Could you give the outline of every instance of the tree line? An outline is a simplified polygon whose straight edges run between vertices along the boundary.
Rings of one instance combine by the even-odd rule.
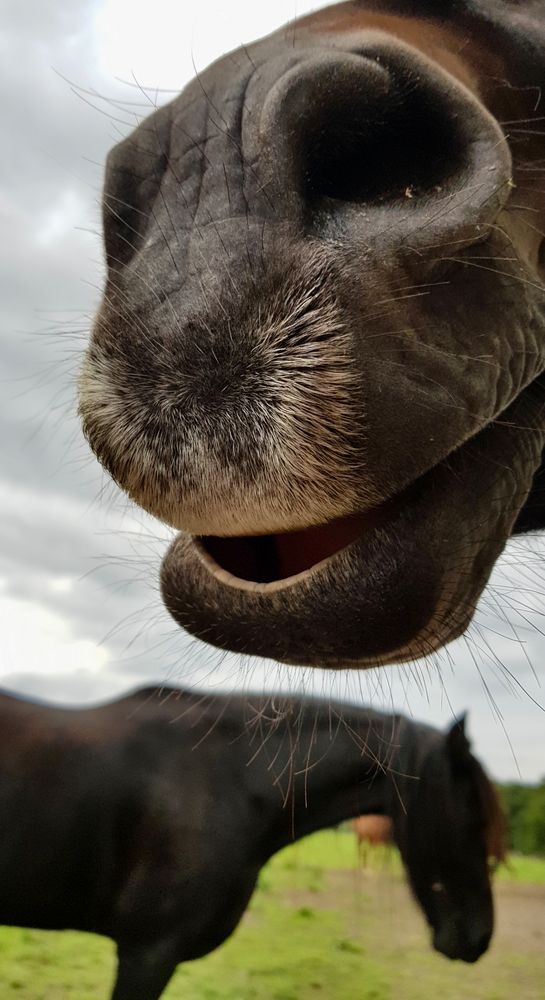
[[[508,846],[511,851],[524,854],[545,856],[545,777],[538,785],[527,785],[512,783],[499,785],[498,789],[506,815],[507,824]]]

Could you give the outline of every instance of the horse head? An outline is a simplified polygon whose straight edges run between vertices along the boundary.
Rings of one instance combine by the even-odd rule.
[[[408,781],[404,809],[394,808],[394,831],[414,895],[422,908],[431,928],[434,948],[449,958],[474,962],[487,950],[493,932],[493,904],[491,886],[491,862],[498,862],[504,859],[504,819],[495,790],[479,763],[471,753],[462,720],[455,723],[445,736],[439,736],[418,767],[416,780]]]
[[[181,531],[163,562],[162,591],[167,607],[182,627],[219,647],[304,665],[367,666],[421,656],[463,633],[505,540],[513,533],[545,522],[536,484],[545,436],[540,376],[545,366],[545,209],[541,89],[545,84],[545,35],[541,2],[522,5],[481,0],[365,0],[326,8],[216,62],[111,151],[103,196],[107,281],[82,374],[79,401],[86,435],[102,464],[137,503]]]

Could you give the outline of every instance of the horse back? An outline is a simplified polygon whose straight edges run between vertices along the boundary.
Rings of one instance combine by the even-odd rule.
[[[147,899],[146,920],[155,909],[158,919],[166,904],[170,912],[177,906],[176,887],[188,897],[188,873],[194,885],[202,884],[202,874],[217,869],[218,855],[227,857],[240,837],[240,810],[234,805],[243,792],[236,775],[236,753],[226,756],[223,743],[212,737],[194,753],[198,736],[187,721],[171,725],[173,713],[140,698],[129,698],[93,709],[65,710],[0,695],[0,923],[45,928],[77,928],[116,935],[116,926],[141,917],[143,900]],[[231,816],[223,813],[219,791],[228,781],[233,789]]]

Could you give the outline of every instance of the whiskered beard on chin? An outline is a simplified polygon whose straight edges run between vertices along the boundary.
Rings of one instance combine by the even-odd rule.
[[[196,321],[189,320],[182,334],[161,325],[154,315],[144,321],[116,303],[115,291],[107,299],[80,378],[80,409],[85,433],[99,460],[137,503],[169,524],[195,534],[257,534],[301,528],[350,514],[369,501],[372,492],[364,473],[365,421],[361,403],[361,390],[350,337],[335,291],[336,270],[328,252],[313,247],[303,257],[266,268],[257,285],[237,285],[237,300],[227,286],[219,314],[196,309]]]

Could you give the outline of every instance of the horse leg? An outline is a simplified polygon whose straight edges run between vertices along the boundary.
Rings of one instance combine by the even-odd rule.
[[[172,976],[180,959],[181,949],[179,939],[168,938],[157,941],[150,945],[118,944],[118,963],[117,976],[111,1000],[158,1000]]]
[[[367,866],[367,858],[368,860],[367,845],[365,840],[360,840],[358,844],[358,848],[359,862],[361,868],[366,870]]]

